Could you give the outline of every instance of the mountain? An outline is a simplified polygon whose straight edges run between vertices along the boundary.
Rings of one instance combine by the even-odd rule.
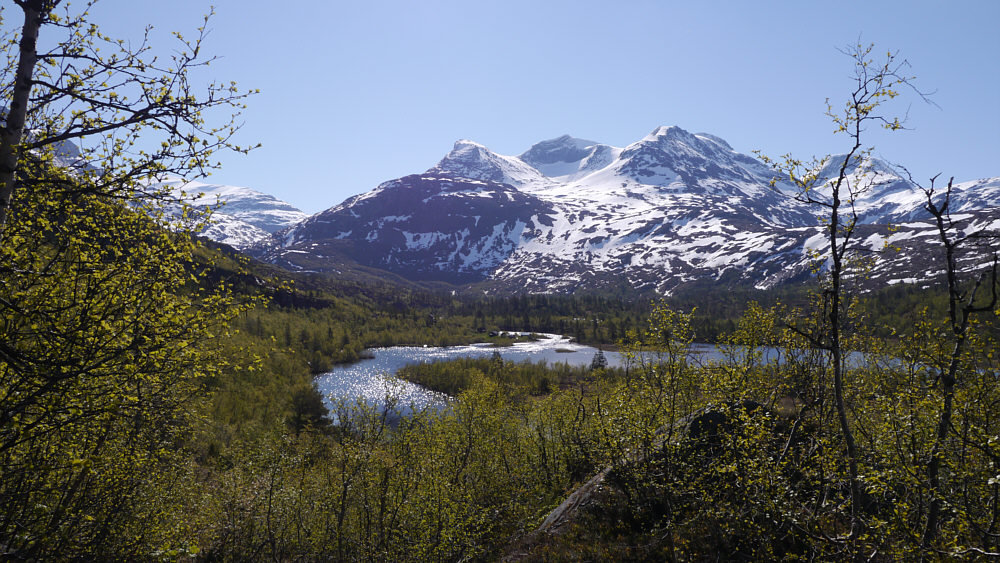
[[[949,207],[953,214],[965,214],[1000,208],[1000,177],[995,177],[970,181],[953,183],[951,193],[951,201]],[[923,192],[916,190],[917,197],[898,196],[899,203],[892,209],[883,215],[882,222],[900,223],[915,220],[928,220],[928,214],[923,207],[926,200]],[[935,203],[940,204],[947,186],[947,180],[937,182],[936,188]]]
[[[305,262],[318,263],[316,269],[327,269],[322,261],[324,256],[345,256],[360,263],[392,271],[410,279],[441,279],[441,271],[449,271],[448,281],[460,283],[481,279],[481,273],[499,267],[517,248],[516,241],[552,224],[553,207],[545,201],[500,182],[463,178],[435,169],[424,174],[409,176],[384,183],[371,192],[351,198],[339,205],[280,232],[271,239],[271,261],[293,269],[302,269]]]
[[[291,205],[272,196],[249,188],[243,187],[188,181],[175,177],[169,177],[150,184],[151,191],[165,190],[169,198],[179,202],[183,201],[197,208],[209,208],[213,210],[210,224],[198,234],[210,239],[243,250],[267,238],[273,233],[305,219],[308,215]],[[100,173],[100,169],[96,168],[82,153],[78,145],[68,139],[50,145],[51,155],[55,164],[75,174]],[[170,213],[180,213],[181,205],[168,205],[166,211]],[[0,122],[7,109],[0,104]],[[28,138],[32,138],[34,132],[27,132]]]
[[[555,139],[539,142],[523,153],[518,158],[547,177],[562,178],[568,179],[582,176],[605,167],[619,157],[621,149],[564,135]]]
[[[197,208],[213,208],[211,224],[199,234],[216,241],[227,244],[237,249],[244,249],[267,238],[273,233],[306,219],[308,215],[289,204],[272,196],[249,188],[192,181],[185,181],[179,178],[170,178],[153,185],[168,189],[172,196]]]
[[[430,169],[427,173],[479,180],[485,180],[508,184],[518,188],[535,185],[548,186],[553,185],[541,172],[516,157],[505,156],[494,153],[482,145],[469,140],[460,140],[455,143],[454,147],[437,165]]]
[[[565,135],[537,143],[517,156],[500,155],[473,141],[459,140],[448,154],[426,172],[392,180],[261,240],[249,249],[252,254],[293,270],[336,272],[347,262],[394,273],[409,279],[469,284],[486,291],[519,292],[566,292],[623,289],[668,293],[690,284],[745,284],[765,288],[810,276],[823,251],[823,207],[797,201],[793,185],[771,181],[775,172],[759,160],[738,152],[718,136],[661,126],[639,141],[621,148]],[[933,244],[935,230],[922,206],[924,194],[884,162],[870,157],[848,163],[847,187],[858,192],[852,203],[859,216],[858,238],[871,255],[886,255],[871,271],[881,281],[926,279],[928,244]],[[1000,215],[1000,178],[955,185],[953,209],[970,212],[984,226]],[[830,197],[829,179],[836,178],[845,157],[836,155],[814,170],[820,180],[814,198]],[[891,257],[883,248],[902,248]]]

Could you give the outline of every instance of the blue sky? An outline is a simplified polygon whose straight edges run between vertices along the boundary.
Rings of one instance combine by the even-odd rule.
[[[896,50],[911,63],[916,85],[932,94],[937,108],[908,95],[898,110],[909,111],[908,131],[889,134],[874,130],[868,138],[880,155],[906,166],[920,179],[940,172],[960,180],[1000,175],[1000,1],[767,2],[548,1],[344,1],[309,0],[287,3],[259,0],[216,0],[207,50],[222,57],[210,75],[262,91],[250,101],[240,141],[264,144],[248,156],[228,155],[209,181],[247,186],[273,194],[309,212],[322,210],[389,179],[431,168],[460,138],[473,139],[502,154],[519,154],[537,141],[567,134],[619,146],[636,141],[660,125],[678,125],[692,132],[709,132],[728,140],[735,150],[807,157],[843,151],[848,141],[835,135],[824,113],[826,97],[838,103],[850,92],[850,60],[836,50],[860,39],[881,51]],[[102,0],[93,11],[93,20],[112,36],[138,38],[145,23],[155,25],[159,44],[170,47],[167,30],[192,31],[211,2],[191,0]]]

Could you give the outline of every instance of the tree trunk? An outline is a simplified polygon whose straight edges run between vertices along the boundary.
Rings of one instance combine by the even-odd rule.
[[[847,451],[851,506],[851,539],[857,538],[862,530],[860,514],[861,492],[858,464],[858,449],[848,416],[845,397],[843,376],[844,360],[841,338],[841,315],[843,259],[846,251],[849,233],[845,233],[845,240],[838,244],[838,231],[841,219],[839,215],[841,202],[840,195],[842,184],[847,174],[847,167],[860,145],[856,143],[841,165],[839,177],[832,191],[831,217],[829,231],[832,264],[830,269],[831,281],[831,309],[829,313],[830,331],[830,349],[833,366],[833,382],[835,405],[839,424]]]
[[[20,3],[24,13],[24,20],[19,47],[19,58],[15,77],[12,100],[6,114],[4,126],[0,131],[0,241],[6,225],[9,210],[17,182],[16,176],[19,153],[19,147],[23,135],[29,98],[32,86],[32,78],[37,59],[36,46],[39,32],[44,16],[36,1]]]

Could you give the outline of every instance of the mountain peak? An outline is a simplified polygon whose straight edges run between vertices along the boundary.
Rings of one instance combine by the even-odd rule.
[[[516,158],[508,157],[495,153],[482,144],[466,139],[461,139],[455,142],[453,149],[432,168],[427,172],[446,172],[463,178],[501,182],[517,186],[540,179],[540,173]]]
[[[452,150],[443,157],[441,161],[437,164],[436,168],[448,170],[450,165],[455,162],[463,162],[467,163],[484,159],[493,154],[487,147],[477,142],[466,139],[459,139],[454,144]]]
[[[659,141],[663,139],[679,139],[693,137],[693,135],[679,126],[674,125],[672,126],[660,126],[653,130],[650,134],[645,137],[642,141]]]
[[[519,156],[521,160],[537,168],[540,165],[545,165],[557,163],[567,163],[578,162],[587,157],[598,143],[587,140],[575,138],[567,134],[556,138],[538,142]]]
[[[457,150],[473,148],[479,148],[486,149],[486,147],[480,143],[467,139],[460,139],[455,142],[453,147],[453,151]]]

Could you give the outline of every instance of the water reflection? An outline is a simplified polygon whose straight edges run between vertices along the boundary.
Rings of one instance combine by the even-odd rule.
[[[392,347],[370,349],[375,356],[349,365],[338,366],[328,373],[318,376],[316,381],[320,391],[326,399],[328,408],[332,405],[330,397],[362,399],[374,405],[383,406],[387,392],[395,393],[405,414],[411,404],[418,407],[446,405],[446,396],[394,377],[398,370],[408,364],[439,361],[465,357],[488,357],[498,350],[505,361],[521,362],[527,360],[534,362],[565,363],[571,366],[589,366],[597,352],[596,348],[572,342],[568,337],[544,333],[539,341],[516,343],[509,347],[498,348],[488,343],[443,347]],[[691,351],[701,358],[715,359],[720,356],[714,345],[694,344]],[[623,367],[627,359],[619,352],[604,352],[609,367]]]
[[[443,347],[390,347],[368,349],[375,356],[349,365],[337,366],[331,371],[316,377],[317,386],[325,399],[326,406],[332,410],[333,399],[362,400],[378,408],[384,407],[386,396],[396,397],[396,409],[401,416],[409,416],[412,406],[417,408],[432,407],[442,408],[447,405],[447,395],[429,390],[421,386],[399,379],[396,375],[401,368],[409,364],[440,361],[466,357],[472,358],[489,357],[497,350],[505,361],[522,362],[526,360],[551,364],[565,363],[571,366],[589,366],[597,352],[596,348],[572,342],[568,337],[552,334],[541,334],[541,340],[516,343],[509,347],[495,347],[489,343]],[[742,350],[738,347],[730,348],[728,357],[726,351],[712,344],[694,343],[688,347],[688,363],[698,365],[727,360],[742,363]],[[760,347],[761,361],[784,363],[788,358],[789,351],[777,348]],[[619,352],[604,352],[608,367],[625,367],[627,358]],[[845,355],[845,362],[849,368],[861,367],[868,361],[861,353],[852,352]],[[882,358],[882,362],[898,363],[898,360]],[[647,357],[655,357],[656,353],[649,353]]]

